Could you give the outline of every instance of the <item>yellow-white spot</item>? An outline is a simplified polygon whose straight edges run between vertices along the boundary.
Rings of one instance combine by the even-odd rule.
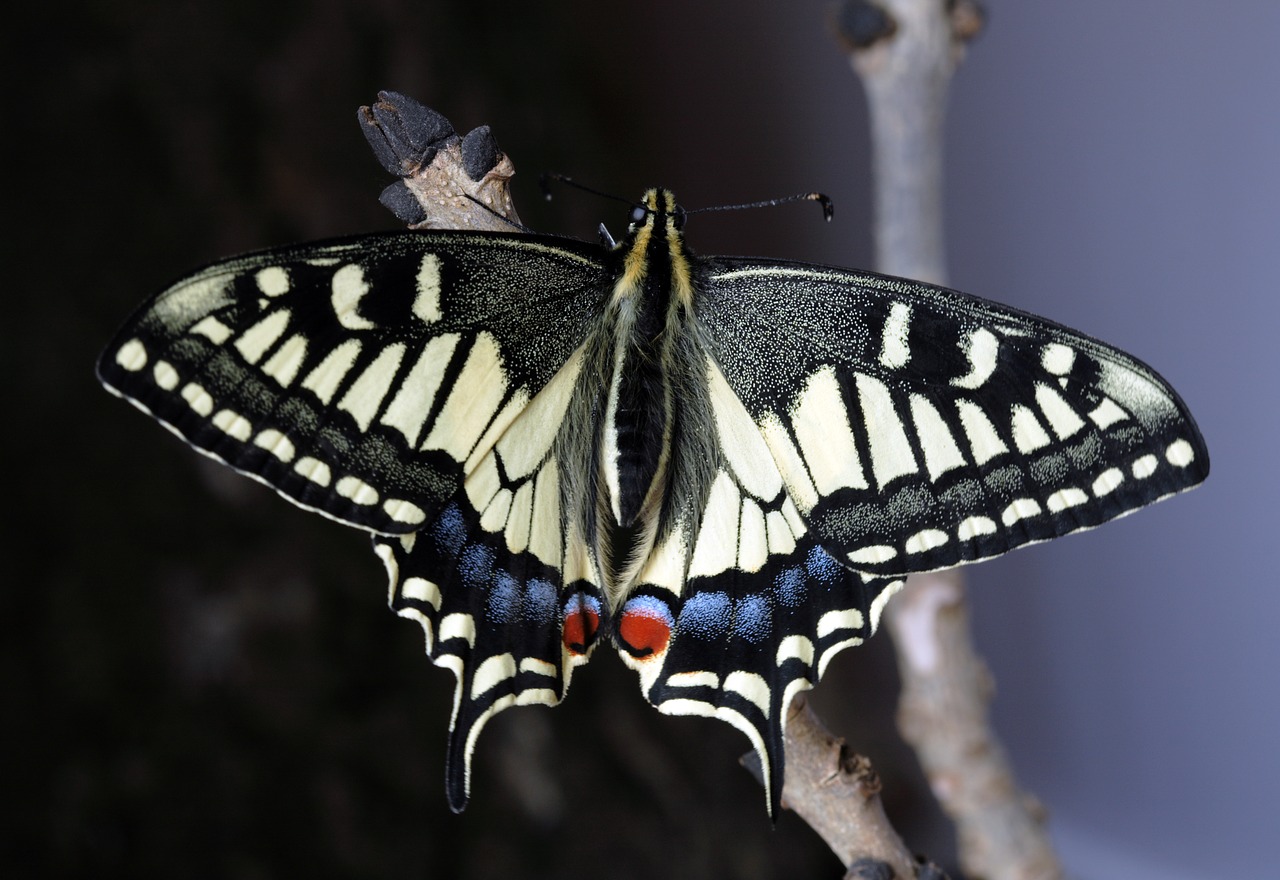
[[[285,341],[267,361],[262,368],[265,373],[275,378],[280,385],[287,388],[295,379],[305,360],[308,345],[306,337],[300,334],[295,334]]]
[[[508,550],[514,553],[523,552],[528,545],[530,533],[534,495],[534,480],[529,480],[521,484],[514,494],[504,533]]]
[[[976,537],[997,533],[997,524],[988,517],[980,516],[974,516],[961,521],[957,528],[957,536],[960,541],[968,541]]]
[[[286,309],[281,309],[268,315],[246,330],[236,341],[234,345],[248,363],[257,364],[268,349],[284,334],[290,319],[290,312]]]
[[[817,503],[819,499],[805,463],[779,418],[774,413],[766,413],[759,423],[759,429],[786,485],[789,494],[802,509],[811,510]]]
[[[201,385],[194,383],[187,383],[180,393],[182,397],[194,411],[201,416],[207,417],[212,413],[214,403],[213,399]]]
[[[439,321],[442,317],[440,298],[441,294],[440,261],[436,254],[428,253],[423,256],[417,275],[415,297],[412,308],[415,315],[424,322],[429,324]]]
[[[302,387],[311,390],[325,404],[330,403],[339,386],[354,365],[362,346],[360,340],[348,339],[333,349],[316,368],[311,371],[302,381]]]
[[[722,686],[723,690],[736,693],[743,697],[759,708],[767,718],[770,714],[770,689],[766,680],[758,674],[739,670],[735,670],[726,676]]]
[[[471,614],[465,613],[453,613],[444,617],[440,622],[438,639],[441,643],[453,638],[463,638],[470,646],[474,646],[476,632],[474,620]]]
[[[1117,422],[1127,419],[1129,415],[1110,398],[1103,398],[1100,404],[1088,414],[1090,419],[1101,429],[1105,429]]]
[[[807,666],[811,664],[815,653],[815,648],[811,639],[803,635],[791,635],[785,637],[780,641],[775,658],[775,664],[780,666],[790,659],[798,659]]]
[[[1107,495],[1123,483],[1124,479],[1123,472],[1116,468],[1110,468],[1098,476],[1092,484],[1092,490],[1095,496],[1100,497]]]
[[[405,344],[395,343],[384,348],[373,361],[349,387],[337,404],[338,408],[347,411],[363,431],[367,431],[390,388],[405,352]]]
[[[387,499],[382,506],[383,510],[390,519],[410,525],[418,525],[425,521],[425,513],[421,507],[403,499]]]
[[[438,611],[443,600],[438,585],[421,577],[410,577],[405,579],[401,586],[400,592],[403,597],[428,604]]]
[[[905,543],[905,549],[908,554],[920,554],[944,545],[949,542],[950,538],[946,532],[935,529],[925,529],[909,537]]]
[[[1085,423],[1055,389],[1048,385],[1038,384],[1035,392],[1036,400],[1054,432],[1061,439],[1066,439],[1084,427]]]
[[[265,295],[271,297],[279,296],[287,292],[291,286],[288,271],[278,265],[261,269],[255,274],[255,282],[259,290]]]
[[[790,412],[792,426],[813,483],[819,495],[829,495],[843,488],[866,489],[868,484],[862,469],[841,390],[833,368],[828,365],[811,374]]]
[[[1195,457],[1194,448],[1185,440],[1179,439],[1168,446],[1166,453],[1166,460],[1173,465],[1181,468],[1186,467],[1192,463]]]
[[[473,509],[479,512],[484,511],[501,487],[501,478],[494,455],[490,453],[481,460],[478,464],[468,475],[464,483],[464,488]]]
[[[558,668],[555,664],[535,657],[526,657],[521,659],[518,667],[520,672],[532,674],[551,678],[555,678],[557,674]]]
[[[254,445],[265,450],[284,463],[292,461],[296,454],[296,448],[290,439],[280,431],[273,429],[266,429],[258,434],[254,439]]]
[[[496,447],[509,478],[516,480],[531,475],[546,457],[561,426],[575,387],[582,362],[582,350],[578,349],[537,395],[524,407],[523,411],[497,441]]]
[[[701,527],[690,563],[689,578],[716,575],[732,567],[736,559],[739,528],[740,496],[736,486],[724,471],[719,471],[710,491],[702,519]]]
[[[893,302],[883,328],[882,347],[879,360],[882,366],[893,369],[901,368],[910,360],[910,352],[908,338],[911,310],[910,305],[900,302]]]
[[[1025,406],[1015,404],[1012,408],[1011,426],[1014,443],[1020,453],[1027,454],[1051,444],[1051,439],[1033,412]]]
[[[816,628],[816,634],[820,639],[839,631],[848,629],[861,630],[865,624],[865,619],[861,611],[855,608],[846,608],[827,612],[819,618]]]
[[[1142,456],[1133,462],[1131,469],[1134,477],[1138,479],[1144,479],[1151,476],[1158,467],[1158,460],[1155,455],[1149,454]]]
[[[964,376],[950,380],[953,386],[969,389],[976,389],[982,386],[995,371],[998,359],[999,341],[995,335],[985,328],[977,328],[969,336],[964,351],[970,365],[970,371]]]
[[[721,448],[732,472],[742,489],[750,495],[762,500],[773,500],[782,488],[782,480],[778,468],[762,435],[740,400],[729,386],[717,364],[708,356],[707,361],[708,391]]]
[[[326,488],[331,482],[331,470],[327,464],[307,455],[298,460],[294,467],[295,472],[314,483]]]
[[[481,332],[477,337],[440,413],[422,446],[424,450],[441,449],[460,462],[464,462],[493,417],[506,394],[507,378],[502,366],[497,340],[488,332]]]
[[[373,487],[357,477],[348,475],[339,479],[335,487],[337,494],[361,506],[369,506],[377,503],[380,497],[378,491]]]
[[[515,677],[517,671],[517,667],[513,654],[509,653],[487,657],[475,670],[472,681],[470,696],[473,700],[505,681]]]
[[[878,564],[886,562],[896,557],[898,553],[894,547],[887,545],[870,545],[855,550],[846,555],[849,561],[855,564]]]
[[[930,479],[935,481],[947,471],[965,466],[966,462],[950,430],[932,403],[922,395],[914,394],[910,396],[910,408]]]
[[[400,388],[380,419],[380,423],[395,428],[401,432],[410,446],[416,446],[424,424],[430,413],[445,372],[451,360],[459,338],[459,334],[446,334],[430,340],[401,384]]]
[[[232,330],[215,317],[211,315],[205,317],[190,328],[190,334],[203,336],[216,344],[221,345],[232,335]]]
[[[510,490],[502,487],[494,496],[484,510],[479,523],[486,531],[494,533],[504,531],[514,495]]]
[[[1007,528],[1019,521],[1036,516],[1041,513],[1041,507],[1034,499],[1024,498],[1013,501],[1002,513],[1002,521]]]
[[[561,563],[563,538],[560,508],[560,493],[558,469],[555,458],[551,458],[539,471],[535,480],[533,507],[528,550],[540,560],[551,567],[559,567]]]
[[[754,573],[760,570],[768,559],[769,551],[764,512],[751,498],[743,498],[738,540],[738,562],[737,567],[741,570]]]
[[[170,391],[176,388],[180,381],[179,375],[173,366],[166,361],[160,360],[155,363],[153,370],[153,375],[157,385],[163,389]]]
[[[686,672],[675,673],[668,677],[665,683],[669,686],[679,688],[692,687],[701,687],[718,688],[720,684],[719,678],[715,673],[708,671],[690,671]]]
[[[145,347],[141,341],[135,338],[130,340],[120,347],[116,354],[115,360],[118,365],[129,372],[138,372],[144,368],[148,359]]]
[[[779,511],[770,511],[766,516],[766,529],[769,552],[776,555],[788,555],[793,552],[796,546],[795,538],[783,514]]]
[[[1056,491],[1047,497],[1046,504],[1050,512],[1057,513],[1069,508],[1088,503],[1088,496],[1083,490],[1073,487],[1069,487]]]
[[[358,310],[361,299],[367,294],[370,288],[365,278],[363,268],[356,264],[346,264],[334,272],[331,283],[331,303],[335,316],[341,325],[350,330],[372,330],[376,325],[361,316]]]
[[[1064,376],[1070,372],[1074,363],[1075,355],[1074,350],[1067,346],[1059,343],[1050,343],[1042,349],[1041,363],[1045,370],[1055,375]]]
[[[896,478],[915,473],[918,469],[903,422],[898,415],[888,388],[880,381],[870,376],[859,373],[855,377],[864,423],[864,428],[869,442],[872,470],[878,484],[882,489]]]
[[[975,402],[961,399],[957,401],[957,408],[963,427],[968,438],[974,461],[977,465],[982,465],[994,458],[1008,452],[1008,448],[1000,438],[990,420],[985,413]]]
[[[884,587],[873,599],[868,610],[870,617],[869,633],[873,633],[877,631],[884,608],[892,596],[901,590],[905,586],[906,580],[897,580]]]
[[[637,578],[638,583],[664,588],[677,595],[681,593],[684,581],[685,565],[688,551],[683,526],[678,526],[653,550]]]
[[[212,424],[234,439],[243,442],[247,442],[252,434],[252,427],[249,421],[242,416],[229,409],[222,409],[215,414],[212,419]]]

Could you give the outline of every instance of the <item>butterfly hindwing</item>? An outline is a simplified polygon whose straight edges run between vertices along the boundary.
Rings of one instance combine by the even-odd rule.
[[[433,232],[385,234],[274,250],[221,262],[175,284],[144,305],[106,350],[98,365],[103,384],[155,416],[195,447],[268,484],[293,502],[374,532],[403,533],[418,528],[460,487],[468,460],[491,443],[577,348],[598,306],[602,272],[598,247],[529,236]]]
[[[1201,482],[1209,460],[1198,431],[1175,392],[1149,368],[1116,349],[1042,319],[949,290],[887,277],[799,264],[717,258],[709,259],[699,311],[715,357],[767,443],[805,522],[842,563],[867,572],[893,576],[992,557],[1020,545],[1094,526]]]

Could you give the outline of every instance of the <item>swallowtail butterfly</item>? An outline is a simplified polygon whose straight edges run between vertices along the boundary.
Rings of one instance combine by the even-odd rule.
[[[101,381],[197,448],[305,507],[369,532],[389,575],[391,607],[422,625],[432,660],[457,676],[446,777],[449,802],[458,811],[467,801],[470,758],[484,722],[509,705],[559,703],[575,670],[605,641],[637,672],[644,697],[664,713],[717,716],[744,732],[764,763],[768,804],[776,812],[782,787],[783,723],[792,696],[815,685],[834,654],[871,636],[886,602],[910,573],[970,562],[1100,524],[1200,483],[1209,471],[1206,446],[1179,397],[1156,373],[1129,355],[1049,321],[951,290],[859,271],[775,260],[696,256],[685,246],[682,212],[670,192],[654,188],[633,208],[627,235],[613,247],[518,232],[404,231],[281,248],[219,262],[177,282],[142,306],[105,351],[98,366]]]

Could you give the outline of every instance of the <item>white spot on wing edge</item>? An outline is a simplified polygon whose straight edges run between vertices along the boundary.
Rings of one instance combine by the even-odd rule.
[[[212,424],[232,438],[247,443],[252,433],[252,426],[249,421],[239,414],[229,409],[222,409],[215,414],[211,420]]]
[[[1135,460],[1131,466],[1131,470],[1135,478],[1142,479],[1149,477],[1154,473],[1158,466],[1158,460],[1155,455],[1150,454],[1146,454]]]
[[[876,564],[886,562],[896,557],[898,553],[894,547],[887,545],[869,545],[855,550],[847,554],[849,561],[855,564]]]
[[[357,477],[348,475],[339,479],[335,487],[337,494],[359,505],[366,506],[375,504],[379,499],[379,493],[375,488]]]
[[[847,608],[827,612],[820,617],[816,626],[816,634],[820,639],[844,629],[861,630],[865,625],[865,619],[863,614],[858,608]]]
[[[1190,465],[1195,459],[1194,449],[1190,443],[1182,438],[1170,444],[1166,450],[1166,460],[1175,467],[1184,468]]]
[[[775,656],[775,665],[780,666],[790,659],[798,659],[806,666],[811,665],[814,657],[815,647],[811,639],[804,635],[788,635],[781,640]]]
[[[1042,512],[1039,503],[1029,498],[1021,498],[1014,501],[1005,508],[1001,515],[1002,521],[1007,528],[1019,521],[1036,516]]]
[[[935,529],[925,529],[909,537],[905,543],[905,549],[908,554],[919,554],[944,545],[949,542],[950,537],[946,532]]]
[[[1092,490],[1095,496],[1100,497],[1107,495],[1123,483],[1124,479],[1123,472],[1116,468],[1110,468],[1098,476],[1092,484]]]
[[[331,481],[331,470],[327,464],[307,455],[298,460],[294,467],[294,471],[303,477],[323,487],[327,487]]]
[[[287,463],[293,460],[296,454],[296,448],[290,439],[280,431],[273,429],[266,429],[259,433],[253,440],[254,445],[265,450],[282,462]]]
[[[197,414],[207,417],[212,413],[214,401],[211,395],[201,386],[195,383],[187,383],[179,394]]]
[[[115,361],[120,367],[130,372],[138,372],[146,366],[148,358],[145,346],[139,339],[135,338],[123,344],[116,352]]]
[[[957,526],[957,538],[962,541],[968,541],[975,537],[993,534],[998,530],[995,522],[986,516],[973,516],[965,519]]]
[[[430,605],[438,611],[442,602],[442,596],[438,585],[421,577],[409,577],[404,580],[400,588],[401,595],[409,599],[426,603]]]
[[[165,390],[171,391],[176,388],[180,380],[179,374],[173,366],[166,361],[162,360],[158,360],[153,367],[153,375],[157,385]]]
[[[702,687],[719,688],[720,680],[716,673],[708,671],[689,671],[672,674],[665,680],[665,684],[671,687]]]
[[[423,523],[426,516],[422,508],[406,500],[393,498],[384,501],[382,508],[390,519],[410,525],[417,525]]]
[[[1046,500],[1047,508],[1053,513],[1058,513],[1066,509],[1088,503],[1088,496],[1083,490],[1073,487],[1066,487],[1049,495]]]

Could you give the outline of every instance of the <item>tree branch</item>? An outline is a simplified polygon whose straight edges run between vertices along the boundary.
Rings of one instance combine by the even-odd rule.
[[[899,729],[914,749],[941,805],[956,823],[961,866],[967,873],[990,880],[1025,880],[1063,876],[1048,838],[1041,805],[1020,790],[985,712],[993,688],[991,677],[972,646],[963,577],[955,570],[909,577],[906,588],[886,607],[885,620],[897,649],[903,685],[899,714]],[[835,19],[868,96],[873,144],[877,268],[884,272],[945,284],[945,257],[942,227],[942,148],[947,87],[967,41],[981,29],[982,11],[970,0],[881,0],[876,4],[852,1],[841,4]]]

